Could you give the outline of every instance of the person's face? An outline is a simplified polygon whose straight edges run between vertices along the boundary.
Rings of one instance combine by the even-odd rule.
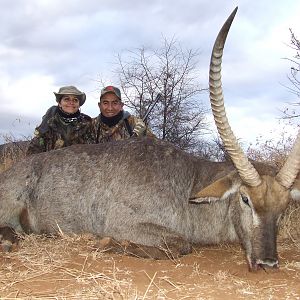
[[[123,108],[123,104],[119,98],[113,93],[106,93],[101,99],[98,105],[100,109],[100,112],[106,117],[113,117],[117,115]]]
[[[74,95],[64,95],[60,101],[58,105],[65,113],[72,114],[76,113],[79,109],[80,105],[79,103],[79,99]]]

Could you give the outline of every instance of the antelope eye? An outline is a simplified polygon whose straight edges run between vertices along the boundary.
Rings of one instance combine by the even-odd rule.
[[[241,198],[244,203],[250,207],[249,200],[247,196],[243,194],[241,194]]]

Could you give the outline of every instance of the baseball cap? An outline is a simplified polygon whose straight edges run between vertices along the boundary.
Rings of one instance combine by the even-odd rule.
[[[102,97],[103,96],[108,93],[112,93],[115,94],[121,101],[121,93],[119,88],[112,86],[107,86],[101,90],[100,100]]]

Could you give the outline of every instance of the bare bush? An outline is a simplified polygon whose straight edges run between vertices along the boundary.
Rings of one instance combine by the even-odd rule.
[[[26,153],[28,145],[29,144],[28,139],[24,140],[17,140],[12,136],[5,135],[3,138],[5,142],[4,144],[0,145],[0,172],[1,172],[11,167],[13,163],[14,163],[22,159],[26,156]]]
[[[258,137],[255,144],[250,144],[247,150],[247,154],[250,159],[261,162],[265,162],[275,166],[275,167],[279,168],[277,169],[281,168],[288,155],[290,152],[294,142],[295,137],[294,137],[289,133],[287,131],[283,131],[280,139],[276,141],[272,140],[265,140],[261,137]]]
[[[199,137],[208,131],[206,116],[207,111],[201,101],[200,94],[207,91],[206,87],[202,87],[198,81],[199,76],[197,68],[199,53],[191,49],[182,49],[181,45],[177,41],[164,39],[163,45],[158,49],[152,49],[143,47],[125,53],[125,58],[118,56],[118,67],[115,71],[119,78],[120,84],[124,95],[123,100],[128,107],[137,115],[142,118],[148,117],[144,120],[159,138],[173,143],[182,149],[192,151],[199,142]],[[162,97],[155,98],[158,94]]]

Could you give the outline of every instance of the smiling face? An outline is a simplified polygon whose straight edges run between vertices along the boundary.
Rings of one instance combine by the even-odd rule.
[[[117,115],[123,108],[123,104],[119,98],[113,93],[106,93],[106,94],[102,96],[98,105],[103,116],[104,115],[106,117],[113,117]]]
[[[80,104],[78,97],[74,95],[64,95],[59,102],[59,106],[65,113],[69,114],[73,114],[77,112],[79,110]]]

